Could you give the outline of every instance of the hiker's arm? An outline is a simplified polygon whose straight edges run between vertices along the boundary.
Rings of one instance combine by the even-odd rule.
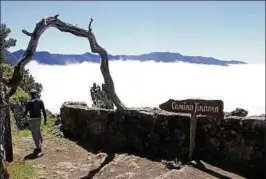
[[[47,119],[47,117],[45,107],[43,101],[41,101],[41,108],[44,118],[44,122],[46,125]]]
[[[31,104],[27,103],[26,106],[26,108],[22,116],[21,117],[21,118],[25,118],[29,111],[29,107],[30,109],[29,105]]]

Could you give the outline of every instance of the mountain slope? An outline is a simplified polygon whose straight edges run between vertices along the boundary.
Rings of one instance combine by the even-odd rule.
[[[154,52],[145,54],[137,55],[113,55],[109,54],[109,61],[118,60],[130,60],[147,61],[152,60],[158,62],[183,62],[199,64],[205,64],[214,65],[227,66],[231,64],[246,64],[245,62],[239,61],[228,61],[216,59],[211,57],[193,56],[184,56],[178,53],[164,52]],[[99,55],[96,55],[88,52],[83,54],[78,54],[74,55],[70,54],[52,54],[48,52],[44,51],[40,51],[35,53],[33,59],[42,64],[57,65],[65,65],[71,63],[75,63],[90,62],[99,63],[100,59]],[[19,50],[12,53],[9,52],[6,58],[7,63],[14,64],[21,57],[25,50]]]
[[[6,63],[12,64],[16,63],[16,62],[18,59],[14,54],[6,50],[4,50],[5,60],[6,58]]]

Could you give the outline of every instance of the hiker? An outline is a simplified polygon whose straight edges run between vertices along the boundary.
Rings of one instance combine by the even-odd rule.
[[[37,94],[37,98],[41,99],[41,95],[39,94]]]
[[[22,116],[24,119],[29,111],[30,115],[29,125],[36,148],[34,150],[34,154],[37,154],[42,152],[41,146],[43,141],[41,133],[41,111],[42,111],[44,119],[44,125],[46,125],[47,120],[45,107],[43,102],[39,97],[36,90],[34,89],[33,88],[30,92],[31,98],[27,103],[26,105],[26,109],[23,115]]]

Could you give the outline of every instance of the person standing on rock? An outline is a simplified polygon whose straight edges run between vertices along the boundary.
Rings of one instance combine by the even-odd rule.
[[[30,117],[29,124],[33,139],[35,143],[36,148],[34,150],[34,154],[37,154],[42,152],[41,146],[43,141],[41,131],[41,111],[42,111],[44,118],[44,125],[46,125],[47,119],[45,107],[43,101],[39,98],[36,90],[34,89],[33,88],[30,92],[31,98],[27,103],[26,105],[26,109],[23,115],[22,114],[22,118],[25,118],[29,111],[30,115]]]

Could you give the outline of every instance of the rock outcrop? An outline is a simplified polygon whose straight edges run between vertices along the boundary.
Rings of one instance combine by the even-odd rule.
[[[93,83],[93,85],[90,90],[91,94],[91,98],[93,102],[92,106],[95,107],[107,109],[114,109],[114,105],[112,101],[108,96],[107,88],[106,84],[102,84],[102,88],[98,85],[95,84],[97,83]]]
[[[235,110],[225,115],[226,117],[233,116],[242,117],[246,117],[248,115],[248,111],[244,109],[240,108],[236,108]]]
[[[189,115],[183,114],[175,114],[156,109],[144,108],[146,109],[133,109],[129,110],[124,113],[118,111],[94,108],[90,108],[83,104],[65,102],[61,108],[62,130],[65,136],[81,142],[83,141],[91,143],[100,149],[109,152],[131,152],[150,157],[158,157],[170,160],[174,160],[186,161],[188,156],[189,146],[189,131],[190,119]],[[202,160],[248,177],[257,178],[265,178],[265,132],[266,122],[265,117],[226,117],[220,121],[211,117],[199,116],[197,126],[195,158]]]

